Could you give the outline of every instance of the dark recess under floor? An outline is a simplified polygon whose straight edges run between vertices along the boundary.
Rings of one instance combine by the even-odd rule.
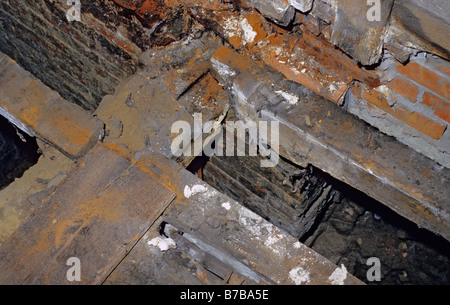
[[[26,170],[38,162],[39,156],[38,152],[39,148],[35,138],[29,136],[19,130],[6,119],[0,116],[0,190],[4,188],[16,179],[21,177]]]

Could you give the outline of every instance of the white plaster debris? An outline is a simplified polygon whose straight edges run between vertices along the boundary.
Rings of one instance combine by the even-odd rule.
[[[339,267],[329,276],[328,281],[333,285],[344,285],[344,282],[347,277],[347,270],[346,268],[342,263],[340,269]]]
[[[190,187],[191,186],[186,185],[184,189],[184,195],[186,198],[190,198],[190,197],[200,193],[205,197],[209,198],[213,196],[217,195],[217,191],[211,188],[206,187],[202,185],[198,184],[199,185],[194,185]]]
[[[330,86],[328,88],[330,92],[330,93],[334,93],[338,88],[338,85],[336,84],[330,84]]]
[[[159,247],[159,249],[163,252],[176,247],[176,244],[174,240],[173,239],[161,236],[157,236],[148,242],[149,247],[150,246]]]
[[[276,55],[279,56],[282,52],[283,54],[283,48],[281,47],[276,47],[274,50]]]
[[[308,284],[310,279],[310,275],[309,271],[305,270],[303,267],[299,266],[293,269],[289,272],[289,276],[293,282],[297,285]]]
[[[241,27],[242,28],[244,41],[247,43],[253,43],[253,42],[257,35],[257,32],[255,32],[250,24],[246,18],[243,18],[239,23]]]
[[[274,226],[250,210],[242,207],[239,211],[239,223],[245,227],[257,240],[263,241],[264,245],[272,251],[273,253],[283,257],[285,256],[285,248],[281,245],[280,247],[279,242],[283,241],[284,235],[276,231]]]
[[[198,193],[203,193],[207,192],[208,189],[205,186],[201,185],[195,185],[191,187],[190,188],[187,184],[184,189],[184,196],[187,198],[189,198],[194,195]]]
[[[236,72],[234,71],[228,66],[217,60],[213,58],[212,57],[211,61],[214,68],[220,75],[225,76],[230,76],[232,77],[236,75]]]
[[[225,22],[223,24],[223,28],[228,37],[240,36],[239,24],[239,20],[236,18],[232,17],[225,20]]]
[[[230,210],[231,208],[231,204],[228,202],[224,202],[223,204],[222,202],[222,207],[226,209],[226,210]]]
[[[298,103],[299,99],[298,97],[286,92],[279,90],[280,91],[275,91],[275,93],[283,97],[289,104],[294,105]]]
[[[300,249],[301,247],[301,243],[298,241],[294,243],[293,247],[297,249]]]
[[[377,87],[376,90],[386,95],[389,95],[391,92],[389,87],[385,85],[381,85]]]

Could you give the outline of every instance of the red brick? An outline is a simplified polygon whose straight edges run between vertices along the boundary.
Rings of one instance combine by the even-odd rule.
[[[388,83],[388,87],[392,89],[399,94],[413,102],[416,102],[417,97],[418,93],[418,89],[416,85],[403,77],[397,77]]]
[[[428,92],[426,92],[423,97],[422,103],[430,107],[435,111],[435,115],[450,123],[450,103],[447,101],[438,97],[435,95]]]
[[[381,93],[377,91],[373,90],[366,90],[368,89],[362,91],[362,98],[364,99],[378,108],[388,113],[424,134],[436,140],[440,139],[447,127],[440,124],[431,119],[424,116],[419,113],[410,111],[404,107],[400,105],[396,105],[395,107],[391,107],[387,102],[385,96]]]
[[[437,74],[418,64],[413,62],[411,62],[406,65],[401,65],[397,66],[397,70],[402,74],[429,89],[437,94],[442,96],[450,100],[450,85],[445,79],[441,77]]]

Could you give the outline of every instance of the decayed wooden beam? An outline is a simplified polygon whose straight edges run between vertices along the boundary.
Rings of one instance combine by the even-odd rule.
[[[191,244],[219,260],[250,281],[258,283],[291,285],[296,284],[323,285],[336,284],[349,284],[354,285],[363,283],[352,275],[342,266],[337,266],[313,250],[307,247],[292,236],[213,188],[171,160],[163,156],[153,155],[143,152],[136,161],[135,165],[177,194],[177,197],[161,218],[162,221],[168,223],[182,233],[182,237]],[[143,253],[134,253],[133,259],[139,259]]]
[[[94,146],[103,135],[103,122],[78,106],[63,99],[59,94],[48,87],[5,55],[0,52],[0,84],[0,115],[5,117],[20,129],[32,136],[36,136],[53,145],[71,158],[75,159],[83,156],[88,150]]]
[[[70,257],[75,257],[80,260],[81,278],[80,284],[101,284],[113,269],[133,247],[156,219],[175,197],[173,193],[124,159],[101,145],[96,145],[74,171],[55,191],[44,203],[42,207],[23,224],[0,248],[0,284],[70,284],[66,276],[70,266],[65,265]]]
[[[311,164],[367,194],[416,224],[450,240],[450,225],[449,206],[450,190],[447,185],[450,180],[450,170],[442,166],[373,128],[333,103],[328,101],[301,85],[286,80],[283,75],[258,62],[253,61],[223,46],[213,55],[212,66],[215,77],[233,93],[236,113],[244,120],[263,121],[280,121],[279,143],[281,155],[301,165]]]
[[[386,24],[389,18],[394,0],[387,0],[373,1],[372,5],[368,5],[367,0],[339,0],[335,24],[330,41],[363,65],[371,65],[376,63],[380,60],[382,53],[384,34]]]

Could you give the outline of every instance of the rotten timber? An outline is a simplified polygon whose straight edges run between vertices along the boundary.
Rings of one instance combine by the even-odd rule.
[[[374,16],[374,20],[369,20],[368,15],[372,18],[370,15],[370,8],[365,0],[340,0],[337,12],[331,40],[332,43],[340,48],[363,65],[371,65],[376,63],[380,60],[382,53],[385,26],[389,18],[394,0],[381,0],[380,5],[380,11]]]
[[[202,267],[217,274],[225,274],[225,270],[231,270],[230,274],[237,276],[235,280],[249,284],[255,283],[276,284],[303,284],[318,285],[341,284],[359,285],[364,283],[345,271],[345,267],[338,267],[322,256],[301,243],[295,238],[262,218],[194,176],[174,161],[164,156],[144,152],[133,158],[134,165],[177,194],[176,198],[161,218],[160,221],[168,224],[171,229],[163,231],[176,242],[176,247],[185,251]],[[139,244],[112,274],[108,281],[109,285],[130,280],[130,275],[136,272],[133,262],[149,259],[148,246],[141,244],[148,238],[144,237]],[[209,275],[201,281],[208,284]],[[145,270],[139,270],[144,278],[146,274]],[[138,284],[147,279],[141,279]]]
[[[0,53],[0,103],[0,115],[4,116],[13,124],[31,136],[36,136],[51,144],[73,159],[81,157],[103,136],[103,122],[94,117],[79,106],[73,104],[61,98],[59,94],[48,87],[4,54]]]
[[[0,248],[0,284],[70,284],[66,277],[68,269],[67,260],[72,257],[79,258],[81,265],[81,281],[76,284],[101,284],[167,207],[174,197],[173,193],[124,159],[102,145],[97,145],[89,153],[69,177],[57,187],[54,193],[45,200],[41,208],[34,213]]]
[[[267,121],[276,120],[280,122],[280,154],[300,165],[311,164],[367,194],[416,224],[450,240],[449,205],[450,191],[447,184],[450,179],[449,170],[369,126],[339,107],[299,84],[288,81],[281,74],[262,64],[240,55],[224,46],[212,56],[213,73],[220,83],[228,88],[234,96],[234,105],[236,112],[242,120]],[[291,101],[287,100],[286,96],[292,96]]]

